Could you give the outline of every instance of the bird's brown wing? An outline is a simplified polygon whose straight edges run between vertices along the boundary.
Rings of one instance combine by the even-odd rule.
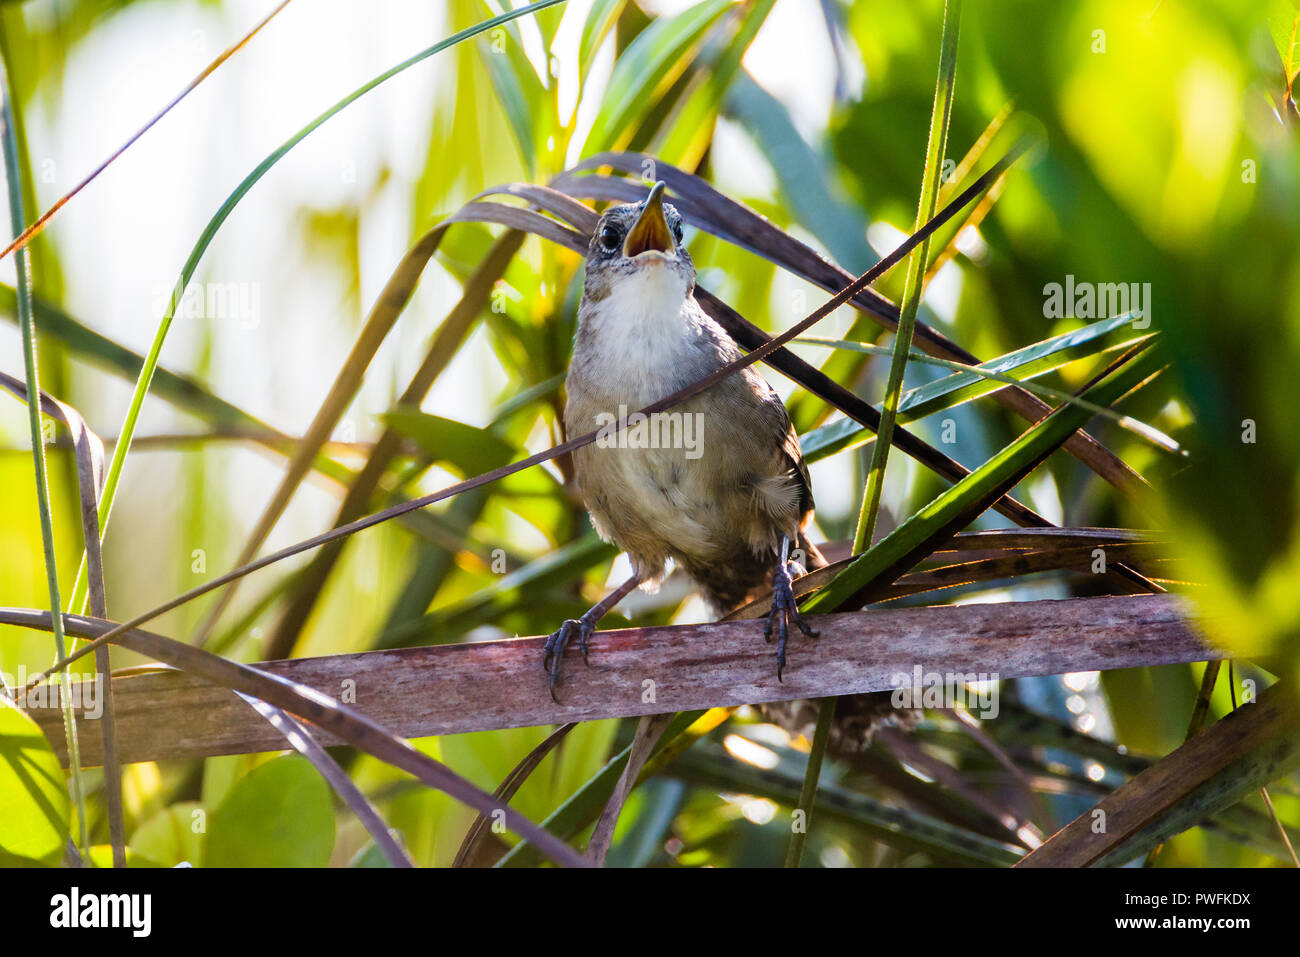
[[[798,477],[801,485],[800,508],[800,527],[799,536],[796,546],[803,551],[805,558],[803,564],[807,572],[826,566],[828,562],[807,536],[806,530],[812,519],[814,507],[814,501],[809,471],[803,456],[797,433],[792,424],[788,425],[783,448],[786,456],[791,463],[794,472]]]
[[[805,535],[804,531],[811,521],[815,505],[809,470],[803,456],[798,435],[778,394],[763,378],[755,373],[755,377],[766,386],[769,414],[780,438],[782,451],[793,475],[799,483],[799,503],[800,527],[799,540],[794,544],[804,552],[806,571],[825,566],[827,562],[820,552]]]
[[[785,418],[786,427],[783,443],[783,450],[800,482],[801,488],[799,506],[801,518],[806,518],[813,510],[815,506],[808,467],[804,460],[797,432],[787,416]]]
[[[751,366],[739,373],[748,381],[753,392],[764,400],[760,404],[765,428],[771,428],[792,472],[799,482],[800,492],[798,507],[802,522],[814,508],[814,502],[809,472],[803,456],[797,433],[790,419],[784,404],[776,390]]]

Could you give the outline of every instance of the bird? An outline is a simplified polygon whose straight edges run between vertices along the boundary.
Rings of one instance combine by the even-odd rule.
[[[590,240],[573,351],[566,382],[565,430],[570,436],[600,430],[607,438],[577,449],[573,455],[577,489],[600,536],[628,554],[634,575],[579,619],[566,620],[547,640],[543,657],[553,695],[564,650],[576,636],[585,660],[598,619],[637,586],[656,588],[672,558],[718,614],[730,611],[770,584],[774,598],[764,637],[776,636],[778,678],[785,667],[790,624],[814,638],[817,631],[800,616],[790,588],[794,578],[827,562],[806,534],[815,509],[810,480],[795,430],[779,395],[751,365],[638,427],[644,434],[617,436],[612,426],[628,414],[717,371],[743,355],[734,341],[701,307],[693,295],[696,269],[684,242],[682,216],[664,197],[665,183],[656,182],[643,202],[610,207],[600,218]]]
[[[828,563],[809,537],[815,501],[798,437],[781,397],[751,364],[650,420],[633,422],[628,415],[714,373],[743,355],[737,344],[702,308],[694,295],[696,269],[684,242],[683,218],[664,198],[666,183],[658,181],[642,202],[611,206],[600,216],[589,242],[572,356],[566,380],[565,431],[570,437],[597,431],[597,440],[572,452],[576,487],[599,535],[628,555],[634,574],[579,618],[565,620],[545,641],[542,662],[555,700],[564,653],[576,637],[585,663],[598,620],[638,586],[653,590],[666,574],[670,558],[695,584],[706,601],[720,617],[771,588],[772,603],[763,634],[768,642],[776,637],[776,674],[782,680],[792,625],[811,638],[818,631],[800,615],[792,590],[793,579]],[[835,751],[862,750],[880,724],[891,720],[888,696],[864,695],[840,700],[833,734]],[[764,706],[764,713],[791,730],[802,730],[817,709],[805,700]]]

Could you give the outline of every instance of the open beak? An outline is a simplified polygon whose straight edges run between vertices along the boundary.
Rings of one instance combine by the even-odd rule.
[[[624,245],[624,256],[634,257],[644,252],[655,251],[670,255],[675,252],[675,244],[663,210],[663,195],[666,184],[660,180],[652,188],[643,206],[639,217],[627,235]]]

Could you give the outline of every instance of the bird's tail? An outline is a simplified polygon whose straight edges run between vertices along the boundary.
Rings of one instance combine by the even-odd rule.
[[[920,709],[895,707],[890,691],[839,696],[837,700],[827,747],[832,755],[847,758],[866,750],[882,727],[891,726],[905,731],[916,727],[922,716]],[[760,704],[757,708],[765,718],[793,735],[812,741],[821,701],[812,699],[798,699],[790,701]]]

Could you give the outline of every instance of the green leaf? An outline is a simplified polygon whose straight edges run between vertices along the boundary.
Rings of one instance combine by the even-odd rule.
[[[729,90],[723,111],[747,129],[761,152],[776,173],[783,201],[795,220],[808,229],[827,250],[837,263],[857,275],[879,260],[866,239],[863,223],[869,221],[868,213],[844,194],[833,182],[833,163],[823,149],[815,149],[806,142],[796,128],[786,107],[743,71]]]
[[[55,752],[36,723],[12,703],[0,699],[0,852],[47,863],[55,863],[60,860],[70,834],[70,800],[64,772]]]
[[[1018,349],[982,363],[976,368],[989,373],[1004,375],[1016,369],[1025,370],[1016,380],[1022,383],[1051,372],[1079,359],[1099,354],[1107,350],[1098,348],[1083,350],[1084,346],[1095,343],[1109,333],[1132,322],[1132,316],[1127,314],[1092,323],[1075,330]],[[909,391],[900,402],[898,424],[905,424],[974,400],[1004,387],[1007,383],[973,372],[962,371]],[[801,437],[805,458],[814,461],[872,440],[874,434],[851,419],[843,419],[814,430]],[[872,354],[889,354],[890,350],[879,347],[802,337],[796,341],[836,345]],[[935,365],[941,362],[923,353],[912,351],[909,356],[910,360]],[[1111,348],[1123,348],[1136,344],[1139,339]]]
[[[60,611],[61,603],[47,463],[42,427],[37,334],[33,306],[29,250],[20,248],[14,252],[14,266],[18,277],[15,285],[24,362],[24,381],[27,386],[28,421],[32,452],[49,607],[52,612],[54,649],[58,659],[66,658],[67,650]],[[0,74],[0,139],[7,182],[10,224],[14,236],[19,235],[25,228],[24,188],[30,188],[30,169],[25,168],[26,152],[19,156],[18,138],[22,116],[14,100],[9,71],[9,45],[0,27],[0,48],[5,58]],[[78,809],[79,845],[84,851],[89,845],[87,817],[75,717],[70,699],[62,698],[62,704],[73,799]],[[66,687],[72,672],[66,671],[54,681]]]
[[[305,758],[295,755],[285,755],[260,766],[238,782],[224,802],[211,816],[205,862],[208,867],[322,867],[328,865],[335,838],[336,824],[328,785]]]
[[[597,0],[593,4],[583,28],[579,50],[579,83],[584,83],[596,53],[617,20],[627,0]]]
[[[1132,313],[1095,322],[1064,334],[1049,338],[980,364],[977,368],[986,373],[1001,374],[1092,342],[1115,330],[1131,324],[1134,320]],[[979,386],[983,390],[968,397],[973,398],[999,388],[1006,383],[977,373],[962,371],[910,391],[900,400],[900,414],[908,412],[908,422],[938,411],[934,406],[935,400],[969,386]],[[1066,363],[1061,362],[1040,371],[1050,371]],[[930,360],[929,356],[915,356],[921,361]]]
[[[203,817],[206,813],[201,802],[185,801],[168,806],[140,825],[130,839],[128,850],[160,865],[173,866],[185,862],[196,864],[203,860],[205,829]]]
[[[538,133],[534,123],[539,120],[544,124],[552,114],[544,100],[546,91],[543,81],[525,54],[518,24],[513,22],[496,27],[486,40],[479,43],[479,52],[518,145],[530,179],[536,172]]]
[[[1018,378],[977,366],[922,355],[913,351],[908,354],[912,360],[936,365],[953,370],[958,376],[974,376],[985,384],[978,394],[982,395],[1009,385],[1018,386],[1042,398],[1079,406],[1099,415],[1113,419],[1123,427],[1131,428],[1174,452],[1180,452],[1176,442],[1151,427],[1106,408],[1091,404],[1069,392],[1046,386],[1030,384],[1027,377]],[[942,391],[937,401],[917,407],[916,402],[910,415],[904,416],[900,410],[897,420],[900,424],[967,401],[975,396],[964,396],[954,401],[942,393],[964,390],[970,379],[963,379]],[[817,337],[798,337],[794,342],[832,347],[866,354],[889,355],[891,350],[858,342]],[[1118,348],[1131,348],[1149,340],[1149,336],[1133,340]],[[900,406],[921,389],[916,389],[904,395]]]
[[[743,58],[774,5],[775,0],[754,0],[749,9],[743,12],[733,34],[724,38],[722,52],[710,66],[703,78],[664,125],[667,135],[656,153],[665,160],[686,169],[698,166],[713,139],[713,133],[722,102],[741,69]]]
[[[491,433],[458,421],[408,409],[396,409],[383,415],[385,422],[397,432],[417,442],[421,448],[437,461],[450,464],[467,477],[493,470],[510,459],[515,450],[511,445]]]
[[[886,584],[908,569],[938,539],[971,519],[983,507],[1011,487],[1092,417],[1091,412],[1076,405],[1065,405],[1036,424],[954,486],[949,488],[887,535],[806,602],[805,611],[824,613],[834,610],[865,586]],[[1084,392],[1083,397],[1093,404],[1108,405],[1132,390],[1154,371],[1155,363],[1149,350]]]
[[[1269,9],[1268,20],[1269,29],[1282,62],[1283,69],[1288,83],[1292,81],[1300,70],[1300,42],[1300,12],[1291,0],[1274,0]]]
[[[904,375],[914,333],[931,247],[931,239],[927,238],[908,258],[906,276],[887,387],[877,433],[880,439],[874,446],[853,542],[855,552],[869,546],[872,540],[882,494],[886,466],[900,401]],[[917,231],[935,215],[954,97],[957,44],[962,0],[945,0],[938,79],[936,87],[916,222]]]
[[[656,20],[633,40],[616,64],[598,114],[585,143],[584,154],[626,146],[634,131],[634,119],[687,69],[691,62],[690,52],[724,11],[733,5],[734,0],[706,0],[675,17]]]

